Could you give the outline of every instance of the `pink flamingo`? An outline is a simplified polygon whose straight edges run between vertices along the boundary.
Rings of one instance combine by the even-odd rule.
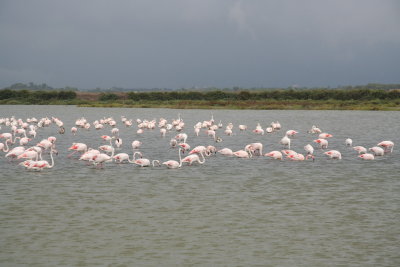
[[[216,154],[217,152],[217,151],[216,147],[215,147],[211,145],[207,146],[206,150],[205,155],[210,156],[213,154]]]
[[[286,132],[286,136],[289,136],[294,137],[297,133],[298,135],[298,132],[294,130],[289,130]]]
[[[181,153],[181,149],[180,147],[178,152],[179,158],[179,162],[178,162],[174,160],[169,160],[162,163],[162,164],[167,166],[170,169],[180,168],[182,165]]]
[[[374,153],[374,156],[384,156],[384,154],[385,152],[383,148],[375,146],[376,147],[374,147],[367,149],[372,152],[373,155]]]
[[[87,149],[89,150],[85,152],[80,156],[79,160],[86,161],[91,161],[94,155],[100,154],[100,151],[95,149]]]
[[[106,154],[102,153],[93,155],[91,160],[96,167],[97,168],[98,166],[103,167],[105,162],[110,162],[112,161],[112,157]]]
[[[288,156],[289,159],[295,161],[301,161],[305,160],[305,159],[304,155],[298,153],[296,154],[292,154]]]
[[[24,146],[28,144],[28,142],[32,140],[33,139],[31,139],[27,137],[24,137],[20,139],[19,144],[22,146]]]
[[[276,160],[282,160],[283,156],[281,152],[279,151],[272,151],[270,152],[265,154],[264,156],[270,157]]]
[[[8,152],[9,150],[8,142],[9,144],[10,140],[10,138],[9,140],[8,138],[4,144],[2,143],[0,143],[0,150],[4,151],[2,152]]]
[[[76,127],[72,127],[71,129],[71,133],[74,135],[76,135],[77,129]]]
[[[186,152],[184,151],[189,151],[190,149],[190,145],[186,143],[179,143],[178,146],[180,146],[182,149],[182,153]]]
[[[175,136],[175,139],[178,141],[183,141],[181,142],[186,143],[186,141],[188,137],[189,136],[185,133],[179,133],[179,134]]]
[[[19,147],[16,147],[10,150],[5,156],[6,158],[10,158],[12,159],[16,158],[20,155],[25,152],[25,148],[21,146],[17,146]]]
[[[367,153],[367,149],[365,147],[361,146],[356,146],[352,148],[360,154],[364,154]]]
[[[379,143],[376,145],[383,147],[385,150],[385,152],[389,152],[390,150],[391,154],[393,152],[394,144],[392,141],[383,141]]]
[[[216,151],[219,153],[226,156],[230,156],[234,155],[232,150],[228,148],[223,148],[223,149]]]
[[[318,137],[320,139],[324,139],[333,137],[333,135],[326,133],[320,133]]]
[[[256,151],[259,156],[263,155],[262,152],[263,148],[263,144],[261,143],[252,143],[245,146],[245,151],[251,151],[255,156],[256,152],[255,154]]]
[[[189,155],[199,153],[206,153],[207,148],[204,146],[197,146],[189,152]]]
[[[369,153],[364,153],[366,154],[362,154],[358,156],[360,158],[364,160],[374,160],[374,155]]]
[[[126,153],[120,153],[116,154],[113,158],[114,158],[115,162],[119,163],[123,163],[124,161],[128,161],[129,163],[133,163],[136,159],[136,155],[142,155],[140,154],[142,153],[137,151],[133,153],[133,157],[131,161],[129,158],[129,155]]]
[[[136,140],[132,142],[132,148],[135,149],[139,149],[142,144],[142,142],[137,140]]]
[[[200,164],[204,164],[205,160],[205,158],[203,154],[204,153],[200,153],[201,157],[202,155],[202,160],[200,160],[199,156],[196,154],[189,155],[182,159],[182,163],[185,162],[190,164],[188,165],[192,165],[194,162],[198,162]]]
[[[83,143],[73,143],[71,147],[67,150],[75,150],[66,157],[71,157],[74,153],[79,152],[83,153],[87,152],[87,145]]]
[[[286,147],[287,145],[288,149],[290,149],[290,145],[291,141],[289,137],[286,135],[280,140],[280,144],[284,145]]]
[[[139,158],[141,159],[137,159],[132,162],[133,163],[141,167],[149,167],[151,164],[154,168],[155,166],[155,162],[156,164],[156,161],[159,166],[160,164],[158,160],[154,160],[150,162],[150,160],[146,158]]]
[[[54,166],[54,162],[53,153],[54,153],[58,154],[56,150],[52,149],[51,149],[50,153],[51,161],[51,165],[48,161],[44,160],[36,161],[29,166],[28,169],[38,170],[40,171],[46,168],[53,168]]]
[[[305,146],[304,145],[304,150],[306,151],[308,155],[312,155],[314,151],[314,147],[313,149],[312,145],[308,144]]]
[[[20,154],[17,158],[18,159],[28,159],[33,160],[34,158],[37,162],[39,158],[39,154],[40,153],[41,154],[40,152],[38,153],[36,150],[25,150],[24,153]],[[40,157],[41,159],[41,156]]]
[[[293,155],[299,154],[293,150],[286,149],[288,150],[283,150],[281,151],[282,153],[283,154],[288,157],[288,156]]]
[[[322,138],[314,140],[312,141],[318,144],[319,144],[321,149],[325,149],[328,148],[328,141],[325,139],[320,139]]]
[[[43,148],[45,150],[49,149],[54,148],[54,144],[50,141],[48,139],[44,139],[38,143],[37,146]]]
[[[0,133],[0,138],[3,138],[7,140],[10,140],[10,143],[13,144],[14,144],[14,142],[12,138],[13,138],[13,135],[10,133],[2,133],[1,135]]]
[[[342,159],[341,153],[339,151],[335,150],[332,150],[324,152],[325,155],[329,156],[329,158],[334,159]]]
[[[248,151],[242,150],[237,151],[233,152],[233,155],[239,158],[251,158],[252,156],[252,155],[251,151],[247,150]]]

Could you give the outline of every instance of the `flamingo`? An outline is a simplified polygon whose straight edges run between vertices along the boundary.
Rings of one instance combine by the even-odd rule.
[[[38,143],[37,146],[38,146],[44,149],[45,150],[49,149],[54,148],[54,144],[52,142],[47,139],[44,139]]]
[[[385,152],[389,152],[389,149],[391,153],[393,152],[394,144],[392,141],[383,141],[379,143],[376,145],[383,147],[385,150]]]
[[[122,139],[120,138],[116,138],[115,140],[115,144],[117,148],[120,148],[122,145]]]
[[[39,158],[39,152],[38,152],[35,150],[25,150],[24,152],[17,157],[17,159],[27,159],[31,160],[35,159],[37,162]],[[40,153],[41,155],[41,152]],[[41,159],[41,156],[40,157]]]
[[[69,156],[66,157],[71,157],[74,153],[79,152],[83,153],[87,152],[87,145],[83,143],[73,143],[71,147],[67,150],[75,150],[71,153],[67,155]]]
[[[301,161],[305,160],[305,159],[304,155],[298,153],[296,154],[292,154],[288,156],[289,159],[293,161]]]
[[[179,143],[178,146],[180,146],[182,149],[182,153],[186,152],[184,151],[189,151],[190,149],[190,145],[186,143]]]
[[[290,150],[290,145],[291,141],[289,137],[286,135],[280,140],[280,144],[284,145],[285,147],[287,146]]]
[[[293,150],[287,149],[288,150],[283,150],[281,151],[282,153],[283,154],[287,156],[287,157],[291,155],[294,155],[299,154]]]
[[[94,155],[99,154],[100,154],[100,151],[95,149],[89,149],[88,151],[84,153],[80,156],[79,160],[87,161],[91,161],[91,159],[92,159]]]
[[[139,149],[142,144],[142,142],[137,140],[136,140],[132,142],[132,148],[135,149]]]
[[[232,150],[228,148],[223,148],[223,149],[216,151],[219,153],[226,156],[230,156],[234,155]]]
[[[161,137],[165,137],[166,135],[167,130],[165,128],[161,128],[160,131]]]
[[[139,159],[133,160],[133,162],[131,162],[141,167],[147,167],[151,165],[151,164],[150,160],[146,158],[142,158],[142,155],[139,151],[141,158]],[[154,159],[152,163],[153,165],[154,168]]]
[[[240,130],[240,131],[244,131],[247,130],[247,125],[240,125],[238,126]]]
[[[178,162],[174,160],[169,160],[162,163],[162,164],[167,166],[170,169],[180,168],[182,165],[181,153],[181,149],[180,147],[178,152],[179,158],[179,162]]]
[[[312,134],[318,134],[323,132],[316,126],[314,124],[308,132]]]
[[[91,160],[96,167],[101,166],[99,167],[103,167],[103,164],[106,162],[111,162],[113,157],[106,154],[102,153],[93,155]]]
[[[233,155],[239,158],[251,158],[252,156],[252,155],[251,151],[247,150],[248,151],[242,150],[237,151],[233,152]]]
[[[28,169],[38,170],[40,171],[46,168],[53,168],[54,166],[54,162],[53,153],[59,154],[58,153],[55,149],[51,149],[50,153],[51,163],[51,165],[48,161],[44,160],[36,161],[29,166]]]
[[[298,132],[294,130],[289,130],[286,132],[286,136],[289,136],[294,137],[297,133],[298,135]]]
[[[216,147],[215,147],[211,145],[207,146],[206,150],[205,155],[210,156],[213,154],[216,154],[217,152],[217,151]]]
[[[261,143],[253,143],[246,145],[245,150],[248,151],[252,151],[255,156],[255,152],[257,151],[259,156],[263,155],[262,152],[263,148],[263,144]]]
[[[9,139],[11,144],[14,144],[14,141],[12,139],[13,135],[10,133],[2,133],[1,135],[0,133],[0,138],[3,138],[7,140]]]
[[[175,136],[175,139],[178,141],[183,141],[181,142],[186,143],[186,141],[188,137],[189,136],[185,133],[179,133],[179,134]]]
[[[71,129],[71,133],[74,135],[76,135],[77,129],[76,127],[72,127]]]
[[[353,140],[349,138],[348,137],[345,141],[345,145],[348,146],[352,146]]]
[[[383,148],[375,146],[376,147],[369,148],[368,150],[372,152],[373,155],[374,153],[374,156],[383,156],[385,152]]]
[[[314,147],[313,149],[312,145],[308,144],[305,146],[304,145],[304,149],[307,153],[307,155],[312,155],[314,151]]]
[[[253,133],[261,135],[264,135],[265,132],[264,131],[262,128],[257,128],[253,130]]]
[[[25,148],[21,146],[17,146],[19,147],[16,147],[10,150],[5,156],[6,158],[10,158],[12,159],[16,158],[20,155],[25,152]]]
[[[320,139],[324,139],[333,137],[333,135],[326,133],[320,133],[318,137]]]
[[[342,157],[340,152],[336,150],[332,150],[324,152],[325,155],[329,156],[329,158],[334,159],[341,159]]]
[[[361,146],[356,146],[352,148],[360,154],[364,154],[367,153],[367,149],[365,147]]]
[[[10,140],[10,138],[9,140],[8,138],[4,144],[2,143],[0,143],[0,150],[4,151],[2,152],[8,152],[9,150],[8,142],[9,144]]]
[[[205,160],[205,158],[203,154],[204,153],[200,153],[201,157],[202,155],[202,160],[200,160],[199,156],[196,154],[189,155],[182,159],[182,163],[185,162],[190,164],[188,165],[192,165],[194,162],[198,162],[200,164],[204,164]]]
[[[189,152],[189,155],[197,153],[206,153],[207,149],[205,146],[197,146]]]
[[[280,151],[272,151],[270,152],[265,154],[264,156],[270,157],[277,160],[277,159],[282,160],[283,155],[282,154]]]
[[[197,137],[198,136],[199,136],[200,131],[200,127],[198,127],[194,126],[194,131]]]
[[[364,153],[366,154],[362,154],[358,156],[360,158],[364,160],[374,160],[374,155],[369,153]]]
[[[322,149],[326,148],[324,149],[328,148],[328,141],[325,139],[320,139],[322,138],[314,140],[312,141],[320,145],[320,148]]]
[[[136,155],[142,155],[140,154],[142,153],[137,151],[133,153],[133,157],[131,161],[129,158],[129,155],[126,153],[120,153],[113,156],[114,160],[118,163],[123,163],[121,162],[128,161],[130,163],[134,163],[132,162],[136,160]]]

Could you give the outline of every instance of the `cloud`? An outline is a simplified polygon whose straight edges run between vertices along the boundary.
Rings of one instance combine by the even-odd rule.
[[[242,5],[242,1],[236,1],[229,9],[229,13],[228,15],[229,19],[235,23],[237,28],[240,33],[248,33],[254,41],[256,39],[256,35],[254,30],[249,24],[247,20],[247,15]]]

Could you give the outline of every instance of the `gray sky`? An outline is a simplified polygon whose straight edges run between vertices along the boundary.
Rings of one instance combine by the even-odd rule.
[[[308,86],[330,86],[364,84],[372,82],[385,83],[400,83],[400,1],[380,0],[241,0],[70,0],[66,1],[56,0],[0,0],[0,88],[19,82],[45,83],[55,87],[74,86],[80,88],[108,88],[113,86],[129,88],[172,88],[214,86],[222,88],[236,86],[247,87],[285,87],[293,85]]]

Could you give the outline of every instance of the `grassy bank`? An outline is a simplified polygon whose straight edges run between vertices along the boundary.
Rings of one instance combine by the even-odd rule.
[[[196,91],[172,92],[121,92],[107,93],[59,91],[22,91],[0,90],[0,104],[23,105],[74,105],[84,107],[115,107],[138,108],[164,108],[187,109],[244,109],[267,110],[396,110],[400,110],[400,90],[332,90],[325,90],[285,90],[259,91],[246,91],[234,92],[216,91],[200,92]]]
[[[242,109],[265,110],[373,110],[400,111],[400,101],[353,101],[355,100],[345,101],[329,100],[325,101],[305,100],[240,100],[229,101],[219,100],[215,101],[195,100],[183,100],[161,101],[138,101],[134,102],[129,100],[124,101],[104,102],[89,102],[80,104],[79,106],[88,107],[115,107],[138,108],[163,108],[186,109]]]

